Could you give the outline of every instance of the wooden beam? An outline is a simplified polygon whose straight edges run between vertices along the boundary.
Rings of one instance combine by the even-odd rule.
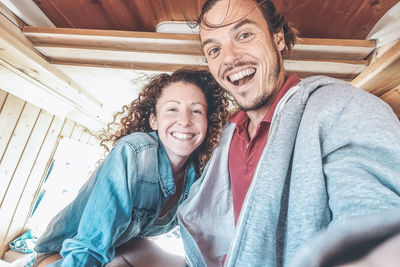
[[[195,34],[181,34],[142,32],[124,31],[96,30],[57,28],[46,28],[30,27],[28,26],[24,28],[24,34],[37,46],[49,45],[69,47],[104,48],[117,50],[164,53],[202,56],[203,54],[200,44],[199,36]],[[294,59],[303,58],[308,58],[333,59],[337,58],[356,59],[365,59],[372,52],[375,47],[375,42],[368,40],[347,40],[325,39],[303,38],[293,47]]]
[[[102,103],[79,86],[63,73],[49,63],[50,62],[28,44],[29,40],[20,32],[19,38],[15,37],[18,33],[16,26],[6,19],[0,19],[0,54],[2,70],[10,73],[14,73],[13,76],[22,83],[32,82],[31,94],[40,94],[47,97],[42,98],[42,104],[49,104],[53,101],[54,97],[64,100],[64,106],[68,106],[71,111],[68,115],[72,120],[78,119],[79,123],[84,125],[88,124],[88,127],[96,127],[91,130],[98,130],[106,124],[110,119],[112,113],[102,107]],[[26,86],[21,88],[19,95],[25,95],[29,89]],[[14,85],[14,93],[19,89]],[[3,90],[8,91],[8,87],[2,87]],[[27,101],[31,101],[28,97],[23,99]],[[45,106],[39,106],[47,110],[49,109]],[[13,26],[15,30],[10,33]],[[26,41],[21,41],[24,37]]]
[[[378,96],[381,96],[395,88],[397,88],[400,84],[400,76],[399,72],[400,68],[400,41],[397,41],[397,43],[383,55],[371,64],[362,72],[351,82],[355,86],[361,88],[374,94]]]
[[[40,8],[36,5],[34,1],[9,0],[2,0],[2,4],[6,5],[8,9],[9,9],[17,16],[21,19],[28,25],[42,27],[56,27],[47,17]]]
[[[399,118],[400,118],[400,85],[398,85],[398,86],[390,91],[389,91],[381,96],[381,99],[388,103]]]
[[[61,95],[54,92],[50,88],[31,78],[31,77],[20,72],[0,59],[0,87],[10,93],[28,102],[33,104],[61,117],[66,117],[78,122],[83,125],[84,125],[92,130],[97,131],[106,125],[106,119],[110,120],[111,113],[107,114],[99,114],[99,112],[94,114],[86,110],[82,110],[80,106]]]

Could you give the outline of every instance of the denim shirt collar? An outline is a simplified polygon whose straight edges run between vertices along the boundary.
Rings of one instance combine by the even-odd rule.
[[[167,153],[164,148],[160,140],[156,131],[148,132],[148,134],[158,141],[159,145],[158,153],[159,163],[159,180],[161,187],[161,189],[165,197],[169,197],[171,195],[175,193],[176,189],[173,176],[172,169]],[[185,197],[187,196],[190,188],[194,181],[196,176],[194,167],[192,163],[187,165],[185,172],[185,185],[183,193]]]

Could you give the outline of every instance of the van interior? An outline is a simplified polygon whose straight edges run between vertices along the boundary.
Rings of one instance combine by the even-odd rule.
[[[106,154],[100,143],[99,133],[112,120],[114,112],[121,110],[122,106],[131,102],[152,75],[164,72],[171,72],[183,67],[207,69],[198,34],[198,28],[193,25],[205,0],[56,0],[0,0],[0,266],[21,266],[30,253],[19,252],[10,248],[10,243],[29,232],[39,236],[48,222],[57,212],[71,201],[96,165]],[[298,31],[300,39],[294,46],[292,54],[285,58],[284,67],[289,73],[296,72],[301,79],[313,75],[326,75],[346,81],[381,98],[391,106],[400,119],[400,0],[337,0],[283,1],[273,0],[277,8]],[[179,233],[175,233],[160,241],[170,247],[171,242],[176,242],[175,253],[182,253],[183,248],[179,242]]]

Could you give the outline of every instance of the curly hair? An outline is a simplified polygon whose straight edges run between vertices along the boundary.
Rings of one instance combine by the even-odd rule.
[[[282,52],[282,56],[286,57],[289,55],[292,49],[298,38],[298,32],[293,26],[289,25],[284,16],[278,13],[272,1],[268,0],[250,0],[257,4],[255,8],[259,7],[267,23],[270,33],[270,34],[279,33],[282,29],[284,36],[286,47]],[[207,12],[220,0],[207,0],[203,5],[201,12],[197,19],[196,25],[200,25],[202,24],[210,28],[217,28],[229,25],[235,23],[236,21],[230,23],[215,25],[206,22],[204,17]]]
[[[182,82],[194,85],[201,89],[205,96],[207,104],[207,118],[208,124],[206,136],[202,143],[190,157],[189,160],[194,163],[198,174],[200,174],[209,159],[214,148],[218,144],[221,132],[229,117],[229,113],[227,109],[229,104],[227,94],[219,85],[208,71],[203,70],[181,69],[174,72],[170,75],[165,73],[153,77],[147,85],[145,85],[138,97],[129,104],[122,107],[122,111],[115,113],[112,122],[107,125],[107,129],[101,134],[102,139],[101,144],[108,150],[106,143],[111,143],[113,145],[121,138],[134,132],[149,132],[153,131],[149,123],[150,114],[156,114],[156,104],[162,93],[162,89],[173,83]]]

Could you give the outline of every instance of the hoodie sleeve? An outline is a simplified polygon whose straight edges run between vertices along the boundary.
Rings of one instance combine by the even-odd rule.
[[[330,152],[323,158],[323,170],[325,175],[330,207],[332,214],[331,226],[343,220],[354,216],[378,213],[400,207],[400,123],[388,105],[376,97],[365,92],[361,92],[352,97],[334,122],[324,143]]]

